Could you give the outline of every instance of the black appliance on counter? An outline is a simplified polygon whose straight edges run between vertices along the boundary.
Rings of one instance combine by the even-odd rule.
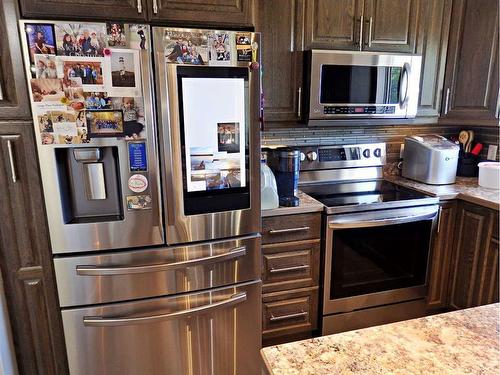
[[[300,165],[300,152],[301,151],[289,148],[278,148],[270,152],[271,157],[268,161],[270,167],[275,175],[277,186],[280,206],[291,207],[299,206],[299,198],[297,197]]]
[[[427,274],[431,239],[438,215],[438,199],[394,184],[383,179],[383,166],[386,162],[385,143],[335,146],[307,147],[302,150],[305,155],[301,168],[299,188],[325,205],[323,216],[323,237],[324,263],[322,321],[322,334],[329,334],[423,316],[425,312],[425,298],[427,294]]]

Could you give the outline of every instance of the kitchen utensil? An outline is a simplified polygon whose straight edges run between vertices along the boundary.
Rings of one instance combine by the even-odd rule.
[[[477,143],[472,150],[471,153],[472,154],[475,156],[478,156],[482,150],[483,149],[483,145],[481,143]]]
[[[469,152],[471,151],[472,143],[474,139],[474,131],[470,130],[466,132],[469,134],[469,139],[466,145],[466,149],[465,152]]]
[[[478,164],[479,168],[478,184],[483,187],[494,189],[500,189],[500,162],[483,162]]]
[[[467,131],[463,130],[459,132],[459,141],[462,147],[462,149],[465,153],[465,148],[467,141],[468,143],[469,138],[469,134]]]

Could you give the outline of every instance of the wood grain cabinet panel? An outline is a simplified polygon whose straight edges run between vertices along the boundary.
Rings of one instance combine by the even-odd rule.
[[[499,89],[499,20],[498,16],[499,4],[497,0],[455,0],[453,4],[444,88],[442,110],[442,122],[446,123],[476,125],[498,125]]]
[[[2,0],[0,3],[0,32],[2,36],[0,40],[0,120],[13,119],[31,119],[31,113],[29,105],[26,81],[24,74],[23,62],[21,54],[19,29],[17,22],[18,18],[16,1],[12,0]]]
[[[449,281],[451,273],[451,265],[453,249],[453,243],[457,205],[456,201],[440,203],[440,208],[437,231],[433,242],[431,256],[429,272],[429,288],[427,300],[427,310],[437,310],[446,308],[448,303],[448,293]]]
[[[50,248],[41,188],[41,184],[36,156],[32,123],[25,122],[0,123],[0,181],[0,215],[3,219],[0,228],[0,265],[12,330],[17,362],[21,374],[68,374],[65,347]]]
[[[168,21],[173,24],[189,23],[191,25],[204,25],[213,26],[214,24],[221,25],[248,26],[253,26],[253,0],[148,0],[148,4],[152,6],[151,20],[155,20]]]
[[[147,19],[148,6],[147,2],[153,0],[20,0],[21,12],[24,17],[29,18],[64,19],[74,19],[120,20],[135,20],[142,21]]]
[[[363,4],[363,0],[307,0],[305,30],[305,43],[306,49],[314,48],[342,49],[347,50],[360,50],[360,24]]]
[[[419,0],[365,0],[364,23],[365,21],[363,44],[364,42],[363,50],[372,51],[380,51],[410,53],[415,53],[417,34],[417,28],[419,20]]]

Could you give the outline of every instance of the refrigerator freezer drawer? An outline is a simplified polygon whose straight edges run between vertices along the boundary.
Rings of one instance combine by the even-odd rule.
[[[236,374],[240,375],[260,373],[259,351],[261,344],[261,281],[254,282],[189,294],[86,308],[62,310],[62,314],[70,371],[72,375],[104,374],[111,375],[145,374],[149,375],[164,374],[212,374],[223,375]]]
[[[61,307],[66,307],[154,297],[211,288],[259,279],[260,275],[260,235],[256,235],[223,241],[209,242],[193,245],[144,249],[87,256],[76,256],[54,259],[56,279]]]

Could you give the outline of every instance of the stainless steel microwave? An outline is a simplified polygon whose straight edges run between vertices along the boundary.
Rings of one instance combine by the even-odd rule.
[[[304,101],[307,116],[309,120],[323,120],[369,118],[408,118],[415,117],[417,110],[420,77],[421,55],[349,51],[322,50],[311,50],[308,57],[305,87],[307,94]]]

